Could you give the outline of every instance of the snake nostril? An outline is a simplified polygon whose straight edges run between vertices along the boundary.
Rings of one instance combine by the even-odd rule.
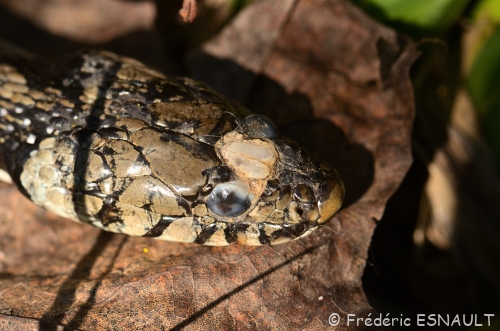
[[[315,201],[316,200],[314,192],[309,186],[302,184],[298,184],[295,188],[293,193],[295,198],[304,203],[311,203]]]
[[[295,209],[297,210],[296,211],[299,216],[302,216],[304,213],[303,209],[299,207]]]

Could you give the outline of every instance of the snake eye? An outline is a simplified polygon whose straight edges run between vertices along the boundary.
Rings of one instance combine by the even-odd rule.
[[[268,118],[262,115],[257,114],[253,114],[245,117],[245,122],[248,127],[250,136],[257,138],[267,138],[272,139],[278,137],[278,131],[276,127],[272,121]]]
[[[234,217],[242,214],[250,207],[254,196],[243,187],[234,183],[223,183],[216,186],[209,195],[206,205],[214,214],[224,217]]]

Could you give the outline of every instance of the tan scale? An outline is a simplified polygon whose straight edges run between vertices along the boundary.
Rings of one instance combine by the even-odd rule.
[[[119,210],[115,213],[120,217],[120,222],[111,223],[102,227],[109,231],[127,234],[133,236],[141,236],[147,233],[160,221],[161,215],[127,204],[118,202],[114,206]]]
[[[146,123],[143,121],[138,119],[126,117],[121,117],[115,124],[119,127],[125,128],[131,132],[134,132],[147,127]]]
[[[85,142],[80,142],[80,146],[84,148],[85,149],[93,150],[94,151],[102,147],[106,142],[106,140],[99,134],[94,132],[89,135]]]
[[[61,152],[57,154],[56,159],[56,163],[62,164],[61,165],[60,169],[63,173],[67,174],[72,173],[74,169],[74,165],[75,157],[74,155]]]
[[[31,91],[30,89],[28,93],[31,98],[38,101],[42,100],[46,100],[49,98],[46,94],[39,90],[32,89]]]
[[[51,95],[49,94],[53,94],[59,97],[63,96],[62,95],[62,91],[49,86],[44,89],[45,93]]]
[[[267,222],[278,224],[283,224],[285,219],[285,215],[283,210],[277,209],[278,210],[274,210],[265,220]]]
[[[6,120],[12,123],[15,123],[19,125],[24,125],[24,120],[20,119],[21,118],[16,118],[12,116],[9,114],[8,113],[5,117]]]
[[[262,201],[275,202],[276,202],[280,194],[280,190],[278,189],[277,189],[272,192],[272,193],[268,195],[262,196]]]
[[[75,106],[76,105],[72,102],[65,99],[61,99],[59,100],[58,100],[60,104],[68,108],[74,108]]]
[[[276,208],[274,204],[267,202],[259,202],[255,207],[247,216],[248,217],[254,222],[259,223],[266,221],[270,214],[274,212]]]
[[[243,245],[256,246],[261,245],[259,238],[260,232],[258,229],[258,225],[254,223],[251,223],[244,233],[239,232],[237,235],[237,242]]]
[[[208,215],[208,211],[205,205],[203,204],[197,204],[192,210],[193,215],[196,216],[204,216]]]
[[[20,84],[11,82],[7,82],[2,85],[2,88],[6,90],[11,91],[15,93],[26,93],[29,91],[29,87],[23,84]]]
[[[74,155],[77,151],[77,147],[74,141],[68,138],[68,139],[57,140],[56,145],[55,143],[54,148],[57,148],[58,152],[64,154],[69,154]]]
[[[92,85],[87,87],[86,87],[83,92],[85,97],[87,98],[87,102],[85,103],[94,103],[97,98],[98,98],[99,90],[98,86],[94,85]]]
[[[161,125],[167,126],[167,123],[174,123],[176,125],[176,132],[195,137],[199,137],[209,134],[218,122],[223,113],[219,105],[208,103],[202,104],[198,104],[191,102],[164,102],[160,103],[154,103],[151,107],[152,112],[157,118],[157,122]],[[195,122],[199,123],[199,127],[193,127],[185,123]]]
[[[91,110],[93,106],[92,104],[84,104],[80,106],[83,111],[87,112]]]
[[[303,238],[309,235],[313,232],[317,230],[318,228],[319,227],[315,227],[311,228],[306,231],[300,236],[295,239],[296,240]]]
[[[205,184],[206,178],[202,173],[204,170],[212,168],[218,164],[217,160],[213,158],[201,158],[196,155],[190,150],[186,149],[191,147],[196,148],[201,147],[207,150],[207,155],[209,155],[209,147],[201,144],[185,136],[178,136],[185,146],[173,141],[166,141],[162,140],[163,134],[151,129],[144,129],[139,131],[132,133],[130,139],[133,144],[137,146],[142,146],[143,150],[142,152],[149,164],[154,175],[159,178],[170,187],[179,194],[190,195],[194,195]]]
[[[62,178],[62,183],[63,187],[71,191],[72,190],[74,189],[75,185],[75,179],[72,170],[67,170],[70,169],[69,166],[64,166],[66,165],[62,166],[61,167],[61,172],[65,174],[64,175]]]
[[[6,74],[7,81],[8,81],[19,84],[26,84],[27,82],[24,76],[17,72],[10,72]]]
[[[39,149],[32,152],[24,167],[20,177],[21,183],[35,203],[57,214],[74,220],[78,220],[74,207],[71,193],[63,182],[64,176],[54,162],[58,159],[60,151],[56,143],[55,138],[48,138],[41,141],[39,145]]]
[[[283,210],[284,209],[289,205],[292,200],[292,196],[290,191],[286,191],[283,195],[278,198],[276,202],[276,208],[279,209]]]
[[[276,225],[272,225],[267,223],[264,223],[263,228],[259,231],[264,231],[264,233],[268,236],[272,236],[273,233],[278,229],[279,229]]]
[[[208,215],[207,216],[203,216],[198,218],[198,222],[203,225],[206,226],[214,224],[217,220],[213,217]]]
[[[13,130],[11,129],[9,130],[9,127],[12,127],[12,124],[9,123],[5,124],[4,123],[0,123],[0,130],[3,130],[8,131]],[[0,138],[1,139],[1,143],[4,143],[5,142],[5,138],[3,137]],[[0,110],[1,112],[1,108]]]
[[[181,96],[172,96],[174,97],[170,97],[168,100],[169,102],[173,102],[182,101],[183,99],[183,97]]]
[[[10,65],[3,63],[1,64],[0,65],[0,81],[5,81],[23,85],[25,85],[27,82],[24,76],[19,73],[18,73],[16,68]]]
[[[0,100],[0,107],[4,108],[8,110],[13,110],[15,108],[13,104],[5,101],[6,100]]]
[[[99,182],[99,190],[104,194],[109,195],[113,193],[114,192],[113,190],[115,179],[116,178],[110,177],[107,178]]]
[[[121,131],[116,131],[115,134],[119,137],[116,139],[127,140],[128,140],[128,136],[127,132]]]
[[[319,220],[321,216],[319,212],[319,210],[317,206],[314,206],[314,209],[310,211],[309,212],[308,218],[307,220],[311,222],[313,222]]]
[[[13,96],[14,92],[11,90],[5,88],[2,86],[4,85],[0,86],[0,97],[4,98],[5,99],[9,99]]]
[[[47,201],[42,205],[47,209],[55,213],[60,216],[68,218],[74,221],[80,222],[79,219],[74,210],[73,196],[67,189],[60,187],[51,187],[47,189],[45,193]]]
[[[116,61],[122,63],[121,69],[118,71],[117,76],[118,78],[126,80],[135,80],[145,82],[149,81],[156,78],[163,79],[167,78],[163,74],[146,66],[142,63],[132,58],[119,56],[113,53],[104,51],[101,53],[112,58]]]
[[[18,93],[14,93],[10,99],[13,103],[17,103],[21,104],[25,106],[34,106],[35,104],[34,100],[31,98],[22,94]]]
[[[104,101],[104,107],[107,111],[109,107],[114,104],[116,105],[120,105],[118,103],[110,99],[111,97],[111,95],[106,95],[106,99]]]
[[[88,194],[79,192],[75,192],[73,195],[74,205],[74,209],[79,218],[83,218],[86,220],[94,220],[94,215],[97,215],[102,208],[104,202],[102,198],[98,197]]]
[[[53,103],[41,101],[37,101],[39,102],[36,102],[35,107],[42,109],[46,111],[51,111],[53,109],[54,105]]]
[[[200,226],[195,223],[193,217],[181,217],[171,223],[159,237],[156,237],[156,239],[171,241],[183,242],[190,243],[194,242],[202,230]]]
[[[285,237],[278,237],[278,238],[271,240],[270,243],[272,245],[277,245],[285,243],[290,241],[290,239]]]
[[[51,164],[46,164],[42,166],[41,166],[39,170],[39,178],[42,183],[47,187],[52,187],[57,185],[61,183],[60,173],[58,169]]]
[[[163,183],[157,179],[150,176],[133,178],[130,184],[119,197],[119,201],[124,204],[132,205],[137,207],[141,207],[147,205],[152,212],[165,215],[174,216],[182,216],[186,214],[186,210],[177,203],[176,195]]]
[[[151,175],[151,171],[149,167],[140,157],[140,155],[131,144],[125,141],[117,140],[111,140],[105,145],[114,152],[105,155],[106,162],[110,165],[111,169],[116,177],[142,176]]]
[[[128,81],[118,80],[112,83],[114,84],[111,87],[116,90],[121,90],[125,91],[125,95],[130,95],[130,92],[133,88]],[[111,94],[107,93],[106,98],[110,99],[112,98]]]
[[[104,194],[110,195],[114,192],[120,192],[124,190],[131,184],[132,180],[131,178],[121,178],[109,177],[99,182],[99,187],[101,192]]]
[[[86,164],[81,170],[83,171],[83,174],[77,174],[83,177],[81,178],[87,182],[95,182],[107,178],[113,174],[104,166],[105,163],[102,157],[98,154],[92,151],[86,151],[86,155],[81,158],[85,160]]]
[[[229,245],[229,244],[226,239],[224,230],[226,229],[228,225],[226,223],[218,222],[218,230],[213,233],[204,243],[204,245],[213,246],[224,246]]]

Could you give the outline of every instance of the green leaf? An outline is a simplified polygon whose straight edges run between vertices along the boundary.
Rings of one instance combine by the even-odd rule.
[[[496,0],[480,0],[475,7],[473,16],[477,18],[478,17],[485,17],[491,22],[495,24],[500,24],[500,1]]]
[[[438,31],[446,29],[456,22],[470,0],[354,0],[354,2],[375,16],[379,18],[382,12],[385,20],[394,21],[398,21],[410,25],[416,26],[422,29]]]
[[[496,155],[497,160],[500,160],[500,78],[500,27],[496,29],[489,39],[485,43],[475,60],[471,68],[467,83],[473,100],[480,115],[486,135]]]

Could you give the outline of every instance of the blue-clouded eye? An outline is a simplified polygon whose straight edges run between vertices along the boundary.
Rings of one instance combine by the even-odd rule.
[[[267,138],[272,139],[278,137],[278,131],[275,125],[270,119],[265,116],[257,114],[253,114],[245,117],[245,122],[249,130],[250,136],[257,138]]]
[[[252,205],[253,196],[247,189],[235,183],[226,182],[217,185],[212,191],[208,197],[206,204],[210,211],[217,215],[224,217],[234,217],[242,214]]]

